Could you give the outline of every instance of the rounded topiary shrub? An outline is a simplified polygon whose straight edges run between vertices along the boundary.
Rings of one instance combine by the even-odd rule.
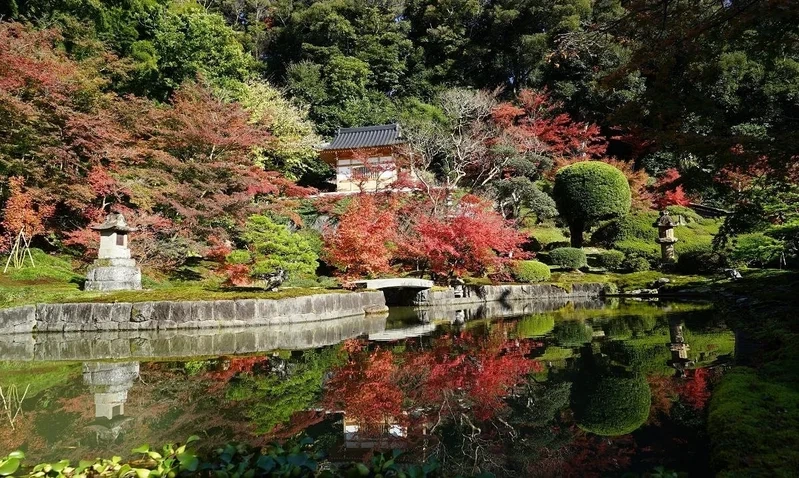
[[[513,266],[513,275],[516,280],[520,282],[540,282],[549,280],[551,276],[550,267],[541,262],[533,260],[527,261],[518,261]]]
[[[566,321],[561,321],[554,330],[554,335],[559,345],[563,346],[572,347],[580,346],[586,343],[592,342],[593,338],[593,328],[584,322],[577,320],[568,320]]]
[[[634,256],[626,259],[623,264],[624,269],[626,269],[632,272],[642,272],[651,270],[651,264],[646,258]]]
[[[608,270],[616,270],[620,268],[625,259],[625,256],[623,252],[615,250],[610,250],[605,252],[604,252],[597,255],[596,258],[598,266],[602,267]]]
[[[608,375],[599,377],[584,394],[580,394],[574,407],[577,424],[583,430],[602,436],[619,436],[627,434],[639,428],[648,418],[651,404],[651,390],[643,375],[635,375],[631,377],[620,377]]]
[[[555,322],[553,316],[549,315],[531,315],[520,320],[517,325],[517,334],[519,338],[527,338],[543,336],[547,334],[553,330]]]
[[[620,170],[606,163],[595,161],[586,161],[572,164],[562,168],[556,173],[553,195],[560,214],[568,223],[571,230],[571,245],[579,248],[582,244],[582,234],[586,227],[598,221],[627,215],[631,204],[631,192],[627,178]]]
[[[552,250],[549,254],[549,258],[553,265],[556,265],[568,269],[578,269],[587,265],[587,260],[585,252],[582,249],[569,247],[565,247]]]

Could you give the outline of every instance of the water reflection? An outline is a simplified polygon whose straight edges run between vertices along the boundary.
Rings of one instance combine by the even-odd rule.
[[[670,318],[669,323],[670,341],[669,345],[671,352],[671,358],[668,362],[668,365],[674,368],[676,376],[682,378],[686,376],[686,369],[695,363],[689,359],[688,354],[690,347],[685,341],[683,332],[684,322],[678,318]]]
[[[116,441],[125,427],[132,419],[125,417],[125,406],[128,396],[128,392],[133,386],[135,381],[139,376],[140,366],[139,362],[108,363],[96,362],[82,364],[83,382],[94,396],[94,414],[95,420],[86,428],[94,434],[95,440],[99,443]]]
[[[587,475],[651,470],[653,466],[683,461],[699,463],[701,421],[713,381],[734,349],[733,337],[707,307],[688,304],[513,304],[508,308],[426,309],[424,315],[394,310],[388,319],[347,319],[335,322],[248,330],[76,336],[41,334],[22,347],[9,345],[7,337],[0,338],[0,356],[23,361],[0,363],[0,386],[30,390],[13,433],[0,431],[0,452],[22,447],[34,461],[122,454],[143,443],[161,443],[200,433],[209,448],[231,440],[260,444],[308,433],[324,445],[333,460],[360,459],[376,448],[405,449],[408,460],[440,459],[449,474],[489,471],[501,476]]]

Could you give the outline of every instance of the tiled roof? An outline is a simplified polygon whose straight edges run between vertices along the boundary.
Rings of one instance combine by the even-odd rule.
[[[382,125],[353,128],[339,128],[335,137],[331,143],[324,147],[325,150],[335,150],[361,148],[387,146],[398,144],[403,142],[399,126],[398,124],[390,124],[388,125]]]

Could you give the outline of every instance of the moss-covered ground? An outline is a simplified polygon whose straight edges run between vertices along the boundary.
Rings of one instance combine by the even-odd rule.
[[[744,275],[742,280],[726,283],[723,292],[729,295],[726,305],[726,321],[738,332],[739,345],[736,360],[743,365],[736,366],[727,372],[714,392],[710,403],[708,423],[712,465],[719,476],[795,476],[799,467],[799,321],[796,314],[799,307],[799,273],[779,271],[756,271]]]
[[[38,250],[32,250],[35,267],[28,266],[21,269],[10,268],[5,274],[0,274],[0,308],[38,303],[103,302],[122,302],[212,300],[259,298],[264,299],[277,299],[343,291],[322,286],[325,284],[308,281],[295,287],[288,287],[272,292],[257,288],[227,288],[222,286],[219,280],[208,279],[199,281],[184,280],[162,277],[143,277],[143,290],[137,291],[93,292],[80,290],[84,276],[76,272],[71,262],[61,257],[50,255]]]

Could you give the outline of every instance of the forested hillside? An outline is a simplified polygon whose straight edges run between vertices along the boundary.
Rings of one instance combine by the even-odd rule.
[[[0,68],[0,166],[3,201],[23,194],[13,202],[27,219],[6,212],[4,226],[6,243],[19,231],[20,220],[52,247],[86,249],[93,239],[84,227],[113,203],[134,212],[133,219],[154,241],[139,241],[140,254],[163,265],[176,263],[233,234],[250,214],[272,210],[300,225],[298,203],[284,200],[311,192],[296,185],[318,186],[329,172],[313,149],[338,128],[400,121],[413,147],[425,152],[423,165],[441,185],[469,188],[520,208],[519,196],[542,218],[555,214],[553,202],[542,194],[557,167],[579,160],[604,159],[624,170],[634,191],[634,205],[703,203],[733,210],[719,237],[765,231],[790,244],[796,239],[797,122],[799,107],[799,7],[790,0],[661,1],[649,0],[524,0],[481,2],[470,0],[324,0],[320,1],[258,0],[12,0],[2,5]],[[483,144],[479,166],[452,157],[440,140],[449,136]]]

